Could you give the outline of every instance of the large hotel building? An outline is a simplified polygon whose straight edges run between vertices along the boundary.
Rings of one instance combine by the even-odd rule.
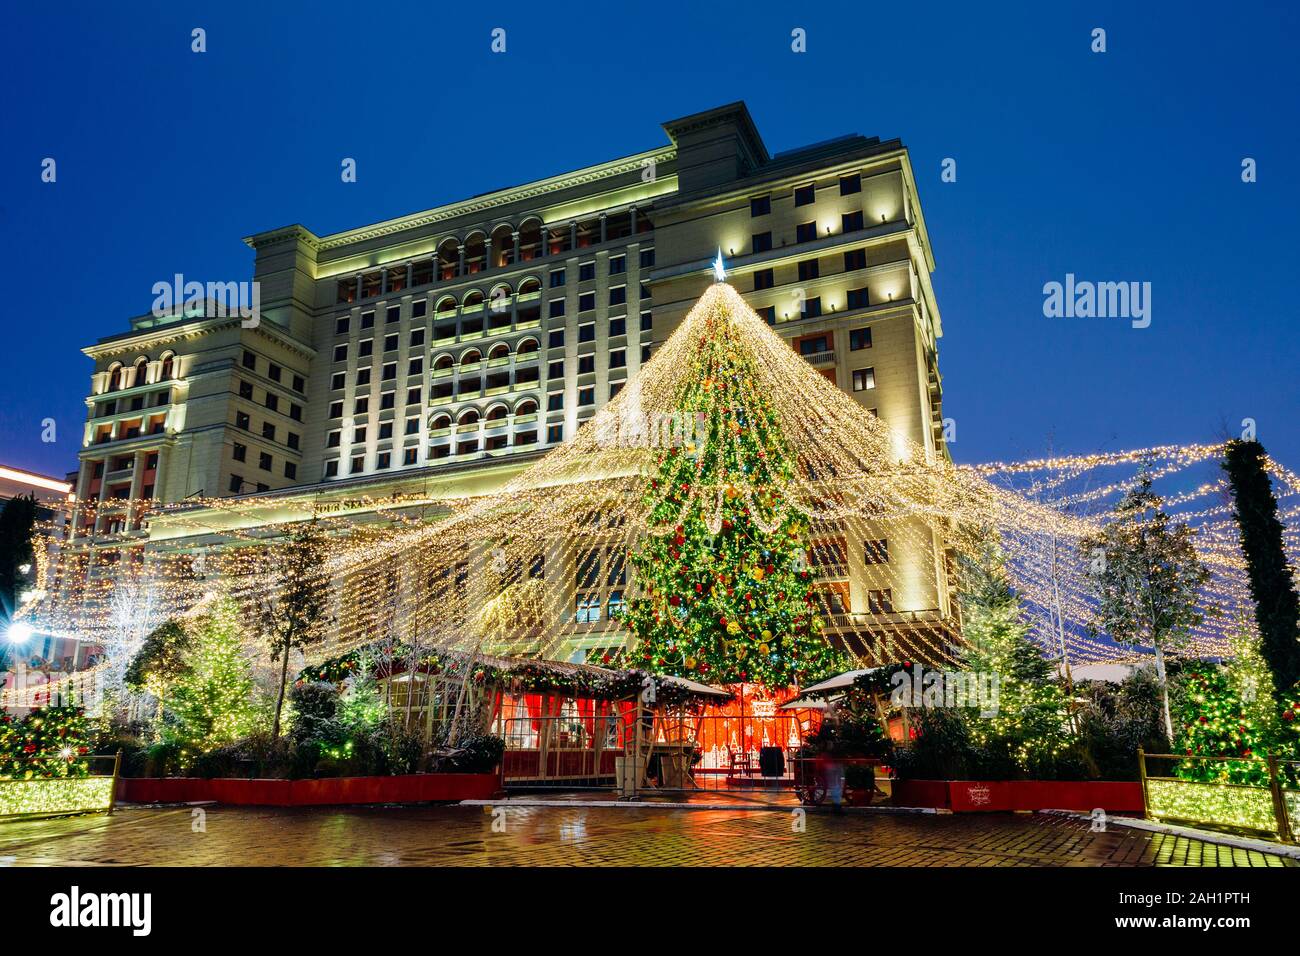
[[[297,224],[249,236],[261,302],[260,321],[210,317],[209,310],[144,315],[83,351],[95,362],[66,555],[76,555],[78,572],[101,579],[158,551],[192,551],[275,532],[276,525],[320,511],[379,521],[378,504],[398,497],[405,512],[436,516],[438,499],[495,488],[569,437],[632,377],[712,281],[710,264],[720,248],[732,282],[803,358],[930,456],[944,456],[937,349],[941,326],[930,279],[934,263],[907,151],[899,141],[852,135],[770,155],[744,104],[736,103],[664,123],[667,143],[652,150],[325,237]],[[937,537],[929,553],[890,553],[888,560],[916,565],[911,586],[876,580],[862,542],[837,541],[823,575],[836,627],[926,622],[943,631],[952,614],[943,548]],[[248,509],[206,507],[200,499],[243,496]],[[195,508],[150,511],[190,499]]]

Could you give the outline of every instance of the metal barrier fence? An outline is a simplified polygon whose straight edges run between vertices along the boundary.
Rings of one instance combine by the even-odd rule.
[[[69,815],[92,812],[112,812],[115,804],[121,757],[120,752],[113,756],[76,757],[73,762],[86,765],[87,774],[79,776],[40,776],[29,778],[0,778],[0,819]],[[68,759],[54,757],[31,760],[35,764],[68,764]],[[111,768],[98,774],[93,773],[94,767]]]
[[[1139,747],[1139,765],[1147,818],[1231,827],[1273,835],[1284,842],[1293,843],[1300,826],[1300,761],[1281,760],[1275,757],[1246,758],[1159,754],[1147,754]],[[1214,780],[1197,780],[1175,775],[1180,766],[1184,768],[1195,766],[1203,768],[1200,776],[1214,776]],[[1149,760],[1169,775],[1153,774]],[[1252,778],[1258,782],[1233,782]]]

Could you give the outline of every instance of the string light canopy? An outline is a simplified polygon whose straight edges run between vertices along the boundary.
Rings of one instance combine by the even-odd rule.
[[[436,500],[425,494],[356,497],[359,514],[316,516],[332,535],[322,574],[331,595],[331,633],[306,651],[308,661],[324,660],[366,643],[389,641],[425,648],[606,662],[628,659],[633,637],[623,622],[623,609],[645,595],[628,559],[646,539],[677,527],[662,520],[665,506],[697,511],[714,534],[736,507],[776,527],[768,502],[777,498],[805,520],[800,526],[825,640],[868,663],[917,659],[935,663],[953,662],[961,639],[956,595],[958,557],[995,532],[1044,652],[1078,663],[1138,659],[1142,654],[1087,629],[1093,614],[1079,542],[1095,532],[1140,468],[1175,489],[1165,506],[1196,528],[1196,550],[1212,574],[1202,596],[1210,612],[1186,651],[1198,656],[1226,654],[1231,625],[1250,604],[1235,527],[1217,470],[1222,445],[1169,446],[1128,452],[961,466],[878,417],[805,361],[719,277],[639,373],[569,440],[489,494]],[[249,608],[280,586],[266,571],[266,542],[287,529],[256,518],[286,506],[284,495],[215,499],[155,507],[172,528],[221,545],[202,551],[154,550],[145,562],[107,578],[60,569],[62,584],[28,606],[23,620],[42,633],[68,633],[109,645],[116,627],[112,593],[126,587],[159,596],[160,614],[177,614],[222,591]],[[762,444],[783,449],[783,468],[743,468],[757,428],[769,430]],[[1297,516],[1297,475],[1269,462],[1284,520]],[[656,481],[669,453],[696,462],[696,478],[673,490]],[[719,343],[724,343],[745,380],[713,388]],[[765,415],[748,417],[739,395],[760,396]],[[302,497],[296,519],[310,519],[310,499]],[[1187,488],[1198,469],[1210,473]]]

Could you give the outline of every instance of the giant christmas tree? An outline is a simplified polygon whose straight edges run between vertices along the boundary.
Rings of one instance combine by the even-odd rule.
[[[770,400],[756,387],[753,360],[740,341],[731,298],[719,296],[703,324],[670,428],[652,422],[652,434],[665,443],[647,488],[648,532],[631,559],[641,591],[624,612],[623,620],[639,640],[633,655],[647,669],[720,683],[753,682],[776,688],[807,683],[848,667],[848,661],[825,640],[807,560],[808,521],[785,492],[795,467]]]

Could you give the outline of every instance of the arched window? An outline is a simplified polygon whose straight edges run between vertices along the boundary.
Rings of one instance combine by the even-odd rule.
[[[488,356],[489,361],[508,358],[510,353],[509,346],[505,343],[497,343],[491,347]]]
[[[478,410],[473,408],[469,408],[461,412],[457,422],[458,426],[463,427],[474,425],[478,423],[480,416]]]
[[[529,276],[520,282],[518,290],[518,294],[522,296],[540,291],[541,287],[541,282],[537,277]]]
[[[148,359],[142,356],[136,360],[134,367],[135,371],[133,385],[140,386],[147,383],[148,369]]]
[[[167,352],[163,354],[160,376],[160,382],[167,382],[173,379],[175,370],[174,353]]]
[[[469,349],[462,355],[460,363],[462,367],[465,367],[477,364],[481,361],[481,352],[477,349]]]
[[[496,423],[504,423],[508,415],[508,408],[503,404],[498,404],[489,409],[485,417],[486,422],[491,424]]]
[[[452,423],[450,415],[443,413],[434,416],[431,420],[429,425],[430,431],[435,431],[450,428]]]
[[[526,398],[519,402],[515,410],[516,416],[521,416],[535,414],[538,410],[538,404],[534,399]]]
[[[534,353],[538,351],[539,347],[539,343],[537,339],[532,337],[528,337],[520,341],[515,352],[520,355]]]

